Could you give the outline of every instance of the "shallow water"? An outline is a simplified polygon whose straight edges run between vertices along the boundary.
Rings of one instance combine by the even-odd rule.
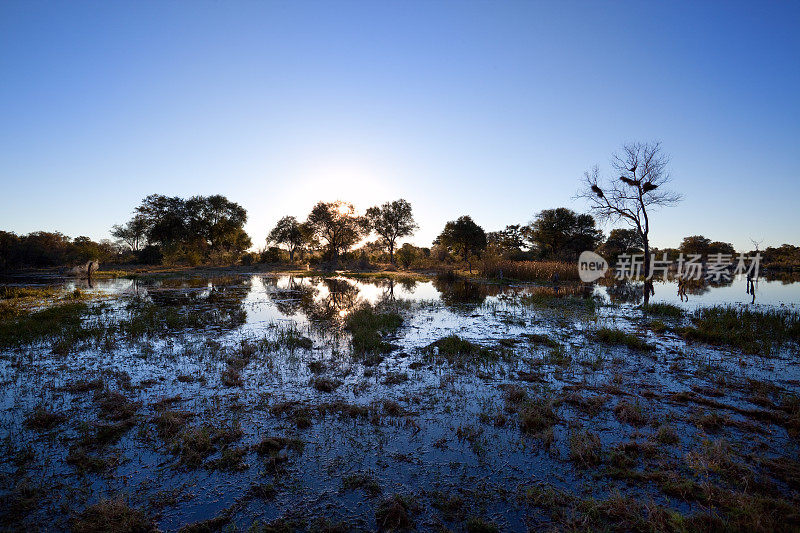
[[[33,524],[52,518],[55,530],[69,525],[71,517],[102,497],[122,496],[168,531],[195,521],[224,517],[223,524],[247,528],[256,520],[304,517],[306,530],[312,517],[345,522],[350,528],[372,530],[379,525],[375,514],[383,498],[396,494],[415,500],[412,518],[420,530],[444,525],[458,529],[476,515],[509,531],[552,525],[554,518],[522,497],[529,487],[545,482],[579,497],[606,498],[617,489],[632,497],[692,513],[696,502],[671,499],[650,483],[622,481],[607,474],[612,449],[630,441],[652,442],[657,429],[665,424],[678,428],[678,442],[660,450],[656,460],[638,457],[635,468],[646,470],[684,462],[710,439],[733,443],[738,457],[796,457],[800,447],[784,425],[742,415],[765,405],[752,392],[762,385],[771,403],[798,392],[800,376],[796,346],[788,347],[775,357],[743,356],[733,350],[686,342],[674,332],[654,333],[631,299],[610,298],[607,288],[571,289],[578,297],[543,301],[535,299],[551,289],[530,285],[505,286],[456,282],[249,274],[220,277],[178,277],[65,282],[66,290],[80,289],[101,296],[98,320],[110,325],[127,316],[132,301],[211,318],[205,327],[85,346],[67,355],[55,355],[47,344],[3,352],[0,361],[0,442],[4,442],[0,495],[12,500],[25,482],[43,488],[35,506],[15,524]],[[198,466],[186,466],[176,445],[158,434],[157,421],[167,403],[170,410],[193,413],[187,427],[240,425],[243,435],[215,448]],[[403,315],[403,325],[386,339],[396,347],[378,360],[366,361],[351,353],[345,317],[365,303],[391,308]],[[135,414],[117,442],[82,444],[81,436],[109,421],[98,408],[98,391],[72,391],[69,384],[102,377],[104,390],[117,391],[136,404]],[[525,432],[505,393],[511,385],[553,404],[556,420],[542,434]],[[424,352],[423,348],[452,333],[503,354],[497,359],[454,365]],[[572,441],[584,429],[596,434],[605,453],[600,465],[579,468],[571,457]],[[598,343],[590,335],[600,325],[635,333],[655,347],[651,353]],[[729,286],[708,288],[685,306],[748,303],[738,280]],[[797,286],[759,281],[756,297],[759,306],[796,305]],[[275,458],[259,456],[255,447],[268,435],[302,440],[303,453],[283,450]],[[37,405],[69,416],[53,431],[33,431],[24,422]],[[270,342],[243,361],[239,382],[225,382],[225,372],[244,348]],[[69,458],[81,450],[110,462],[98,471],[83,472]],[[715,407],[698,400],[674,401],[673,395],[713,389],[722,391]],[[627,401],[641,407],[647,422],[639,425],[623,421],[616,409]],[[276,344],[289,331],[311,339],[312,349]],[[711,412],[724,413],[728,421],[712,432],[696,421]],[[373,480],[378,491],[348,487],[344,479],[357,473]],[[218,463],[226,449],[242,453],[241,463],[231,470]],[[602,399],[598,412],[588,411],[569,394]],[[789,501],[797,498],[797,489],[781,479],[772,480]],[[463,501],[455,512],[445,512],[440,500],[445,497]],[[657,284],[655,301],[670,301],[671,287]],[[269,483],[274,496],[252,497],[253,487]],[[337,384],[329,393],[312,385],[321,376]],[[556,349],[530,339],[533,334],[547,335]],[[704,475],[683,464],[680,476]]]

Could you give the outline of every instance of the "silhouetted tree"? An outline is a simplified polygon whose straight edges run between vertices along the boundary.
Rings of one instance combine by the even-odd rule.
[[[243,227],[247,220],[247,212],[243,207],[221,195],[205,196],[194,196],[187,201],[185,210],[188,216],[187,224],[190,234],[190,239],[198,239],[202,241],[202,245],[209,248],[213,251],[238,252],[244,251],[252,245],[251,240],[244,231]]]
[[[643,247],[643,243],[637,231],[632,229],[616,228],[611,231],[606,241],[600,246],[599,253],[607,260],[611,263],[615,263],[619,255],[625,253],[629,254],[638,253],[642,253]]]
[[[701,235],[687,236],[683,239],[679,247],[680,252],[687,254],[695,254],[705,256],[709,253],[709,251],[711,240]]]
[[[337,201],[335,202],[320,202],[315,205],[308,217],[306,224],[313,235],[326,241],[328,246],[331,259],[334,263],[338,263],[339,252],[345,252],[365,236],[368,231],[368,224],[363,217],[356,216],[353,204]]]
[[[106,261],[115,257],[119,253],[111,241],[107,240],[96,242],[87,237],[83,236],[72,239],[58,232],[34,232],[20,236],[10,232],[0,231],[0,270],[9,270],[25,267],[50,267],[81,263],[91,259],[102,261]]]
[[[408,268],[421,256],[421,250],[410,243],[404,243],[397,251],[396,255],[397,259],[404,268]]]
[[[146,225],[146,236],[149,243],[165,246],[176,245],[191,239],[189,227],[189,213],[187,212],[186,201],[178,197],[170,197],[154,194],[146,197],[136,209],[136,215],[141,217]]]
[[[589,201],[591,209],[602,219],[614,221],[623,220],[636,230],[641,238],[644,246],[644,266],[645,276],[649,275],[651,262],[649,237],[650,223],[648,210],[674,205],[682,199],[681,195],[663,188],[671,180],[667,169],[668,157],[662,152],[660,143],[637,143],[624,145],[621,153],[613,154],[611,165],[616,174],[614,178],[601,182],[598,166],[584,174],[584,189],[578,194]],[[644,303],[647,304],[653,288],[652,283],[646,281],[643,287]]]
[[[478,255],[487,246],[487,237],[485,231],[472,220],[470,216],[460,216],[456,221],[447,222],[444,229],[434,242],[434,244],[443,246],[448,250],[462,258],[468,265],[469,271],[472,271],[471,259],[473,255]]]
[[[293,263],[295,250],[302,247],[307,240],[307,232],[301,223],[300,224],[294,216],[286,216],[281,218],[269,234],[267,241],[277,244],[286,246],[289,256],[289,261]]]
[[[124,225],[113,225],[111,235],[116,238],[125,243],[132,251],[137,252],[146,244],[146,239],[147,223],[144,217],[140,215],[136,215]]]
[[[382,205],[369,208],[366,213],[366,218],[372,228],[381,238],[382,243],[388,250],[391,264],[395,264],[394,251],[397,239],[411,235],[418,227],[414,220],[410,203],[403,199],[399,199]]]
[[[501,256],[513,259],[521,259],[526,255],[523,249],[529,246],[528,239],[529,227],[517,224],[515,225],[507,225],[503,230],[487,233],[487,242],[494,252]]]
[[[595,220],[591,215],[579,214],[567,208],[561,208],[542,210],[530,225],[529,236],[541,258],[574,261],[583,250],[594,250],[599,244],[603,234],[595,226]]]
[[[146,197],[136,209],[134,218],[124,226],[113,226],[112,234],[126,241],[134,249],[140,247],[145,241],[151,246],[159,246],[170,252],[180,251],[195,258],[224,253],[241,253],[251,246],[251,240],[243,228],[247,220],[247,213],[243,207],[221,195],[205,196],[195,196],[187,200],[177,197],[169,197],[155,194]],[[147,255],[152,258],[157,255],[150,250]]]

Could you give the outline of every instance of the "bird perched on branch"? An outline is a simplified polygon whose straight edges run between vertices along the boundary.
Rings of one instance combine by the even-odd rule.
[[[591,189],[598,197],[603,198],[604,194],[600,187],[595,184],[591,186]]]

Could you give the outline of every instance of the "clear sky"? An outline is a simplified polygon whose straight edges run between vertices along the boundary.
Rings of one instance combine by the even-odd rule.
[[[527,221],[541,209],[564,206],[584,211],[583,201],[573,199],[583,172],[596,163],[607,169],[611,153],[626,141],[659,139],[671,157],[674,188],[685,194],[684,203],[654,216],[653,240],[656,246],[675,246],[684,235],[699,234],[750,249],[750,238],[763,239],[765,246],[800,240],[800,2],[494,2],[380,1],[364,2],[148,1],[46,2],[0,1],[0,229],[22,233],[40,229],[104,239],[112,224],[126,221],[139,201],[150,193],[185,196],[220,193],[248,208],[248,230],[258,248],[277,219],[289,213],[303,219],[317,200],[350,200],[360,210],[401,196],[411,201],[421,228],[411,241],[427,246],[447,221],[468,213],[488,231]]]

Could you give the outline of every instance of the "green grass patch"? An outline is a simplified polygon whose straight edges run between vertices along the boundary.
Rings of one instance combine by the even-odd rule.
[[[69,351],[81,342],[100,338],[103,334],[105,329],[97,325],[85,324],[84,319],[91,309],[85,302],[72,302],[51,307],[38,311],[6,318],[0,320],[0,348],[18,348],[49,340],[53,341],[53,347],[57,354]]]
[[[783,309],[761,310],[728,306],[715,306],[698,309],[690,315],[695,325],[685,328],[682,332],[686,338],[716,345],[732,346],[750,354],[770,355],[778,348],[788,342],[800,342],[800,313]]]
[[[488,348],[481,345],[462,338],[455,334],[442,338],[428,345],[422,349],[423,353],[435,359],[443,359],[452,364],[456,364],[461,365],[471,363],[477,363],[491,361],[498,359],[498,353]]]
[[[346,329],[352,334],[352,346],[355,354],[376,354],[392,352],[395,346],[384,341],[383,337],[397,330],[403,322],[402,316],[394,312],[380,312],[371,306],[366,305],[348,314],[346,321]]]
[[[634,350],[650,351],[655,348],[635,335],[627,333],[618,329],[604,327],[596,330],[594,335],[597,340],[604,343],[614,345],[622,345]]]
[[[686,313],[681,307],[666,303],[652,303],[640,306],[645,315],[673,318],[680,318]]]

